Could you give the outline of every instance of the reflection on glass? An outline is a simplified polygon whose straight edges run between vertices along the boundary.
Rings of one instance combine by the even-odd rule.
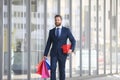
[[[12,3],[12,16],[11,21],[12,19],[11,36],[12,37],[11,40],[12,38],[11,43],[11,67],[12,67],[11,76],[12,79],[18,79],[22,80],[27,79],[28,65],[27,66],[28,62],[28,55],[26,50],[27,50],[26,42],[27,44],[26,37],[26,25],[25,27],[26,21],[26,17],[23,16],[26,11],[25,0],[13,0]]]
[[[89,22],[88,24],[89,20],[89,7],[88,9],[89,4],[89,0],[83,0],[82,3],[82,15],[83,13],[82,18],[82,36],[84,40],[82,40],[82,54],[81,52],[82,56],[82,75],[85,76],[83,75],[88,75],[89,73],[89,50],[88,52],[89,46],[89,35],[88,37],[89,33]]]
[[[4,39],[3,37],[4,45],[3,43],[4,47],[3,49],[4,51],[4,73],[3,80],[7,79],[8,67],[8,50],[7,46],[8,48],[7,42],[8,44],[8,37],[7,39],[8,34],[7,23],[7,16],[5,16],[7,13],[7,7],[8,6],[4,5],[4,10],[5,8],[4,13],[4,17],[5,15],[4,20],[4,24],[3,29],[4,27],[3,31],[4,29]]]
[[[120,6],[120,0],[118,0],[118,4],[117,9],[118,7],[118,14],[117,12],[118,15],[117,20],[117,24],[118,32],[117,30],[118,34],[117,32],[118,36],[117,38],[118,40],[118,46],[117,50],[118,54],[118,72],[120,72],[120,59],[119,61],[120,57],[120,49],[119,51],[120,47],[120,22],[119,24],[120,18],[120,8],[119,10]]]
[[[104,31],[104,27],[103,22],[104,15],[103,17],[104,11],[103,12],[104,8],[104,5],[103,7],[104,3],[104,0],[99,0],[99,9],[98,7],[99,12],[98,10],[99,14],[98,20],[99,22],[98,23],[99,27],[98,32],[99,30],[98,34],[99,32],[99,59],[98,57],[99,65],[99,74],[104,74],[104,48],[103,50],[104,46],[104,33],[103,35]]]
[[[8,67],[8,44],[7,46],[8,40],[8,32],[7,19],[8,19],[7,14],[7,6],[5,1],[3,8],[4,6],[4,13],[3,11],[4,15],[4,21],[3,26],[4,24],[3,29],[4,27],[3,31],[4,30],[3,32],[5,33],[3,34],[4,36],[3,40],[4,42],[3,46],[4,45],[3,49],[4,51],[3,50],[4,54],[4,73],[3,80],[7,79]]]
[[[117,37],[117,29],[116,22],[114,21],[116,18],[116,0],[114,1],[112,1],[112,6],[113,4],[112,9],[113,9],[112,12],[112,22],[113,20],[112,25],[112,73],[116,73],[116,56],[117,58],[116,53],[117,46],[116,48],[117,44],[117,39],[116,41]]]
[[[96,47],[97,41],[96,34],[97,36],[96,31],[96,11],[97,5],[96,4],[96,0],[92,0],[91,3],[92,4],[91,7],[91,75],[96,75],[97,73],[97,60],[96,62],[97,58],[97,54]]]
[[[32,8],[31,13],[31,55],[30,53],[31,57],[31,66],[30,64],[31,68],[31,79],[41,79],[40,76],[41,75],[36,74],[37,66],[37,65],[41,59],[43,55],[44,45],[45,47],[44,42],[45,41],[44,38],[45,34],[44,33],[44,27],[45,29],[44,20],[44,14],[45,16],[44,11],[44,1],[42,0],[32,0],[31,3],[31,10]]]
[[[80,74],[80,48],[79,50],[80,46],[80,34],[79,36],[80,32],[80,8],[79,10],[80,6],[80,0],[74,0],[72,4],[72,12],[73,10],[72,17],[72,27],[71,25],[72,29],[72,32],[75,38],[77,43],[76,44],[76,49],[75,53],[76,51],[75,56],[73,53],[72,58],[72,75],[73,77],[81,75]]]
[[[106,36],[106,74],[109,74],[110,72],[110,1],[108,0],[106,0],[106,4],[107,2],[106,7],[106,34],[105,32]]]

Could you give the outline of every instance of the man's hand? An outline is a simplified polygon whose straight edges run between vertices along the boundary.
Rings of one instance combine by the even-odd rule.
[[[45,60],[47,57],[48,56],[43,56],[42,60]]]
[[[71,48],[68,52],[68,53],[72,53],[72,52]]]

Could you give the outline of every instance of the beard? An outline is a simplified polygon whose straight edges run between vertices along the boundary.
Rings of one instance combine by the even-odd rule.
[[[55,23],[56,26],[60,26],[62,24],[60,23]]]

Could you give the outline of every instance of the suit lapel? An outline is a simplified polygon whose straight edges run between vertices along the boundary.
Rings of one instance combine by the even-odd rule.
[[[54,38],[56,38],[55,31],[55,27],[53,30],[53,34]]]

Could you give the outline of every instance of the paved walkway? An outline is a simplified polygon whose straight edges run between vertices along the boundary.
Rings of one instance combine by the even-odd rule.
[[[85,80],[120,80],[120,75],[109,75],[104,77],[100,77],[88,79]]]
[[[108,75],[106,76],[93,77],[88,78],[90,77],[85,78],[87,77],[82,78],[78,78],[66,79],[67,80],[120,80],[120,75]]]
[[[83,77],[71,78],[72,79],[68,78],[65,80],[120,80],[120,74],[116,74],[112,75],[108,75],[104,76],[106,75],[93,77],[92,76],[88,77]],[[19,76],[21,75],[15,75],[14,79],[12,78],[14,80],[28,80],[26,79],[25,78],[25,76],[22,76],[24,79],[19,79]],[[43,79],[38,78],[40,79],[37,78],[33,78],[30,80],[45,80]],[[7,77],[3,79],[3,80],[7,80]],[[51,79],[46,79],[49,80]],[[58,78],[57,80],[59,80]],[[27,75],[26,77],[27,78]],[[16,78],[15,79],[15,77],[16,77]]]

